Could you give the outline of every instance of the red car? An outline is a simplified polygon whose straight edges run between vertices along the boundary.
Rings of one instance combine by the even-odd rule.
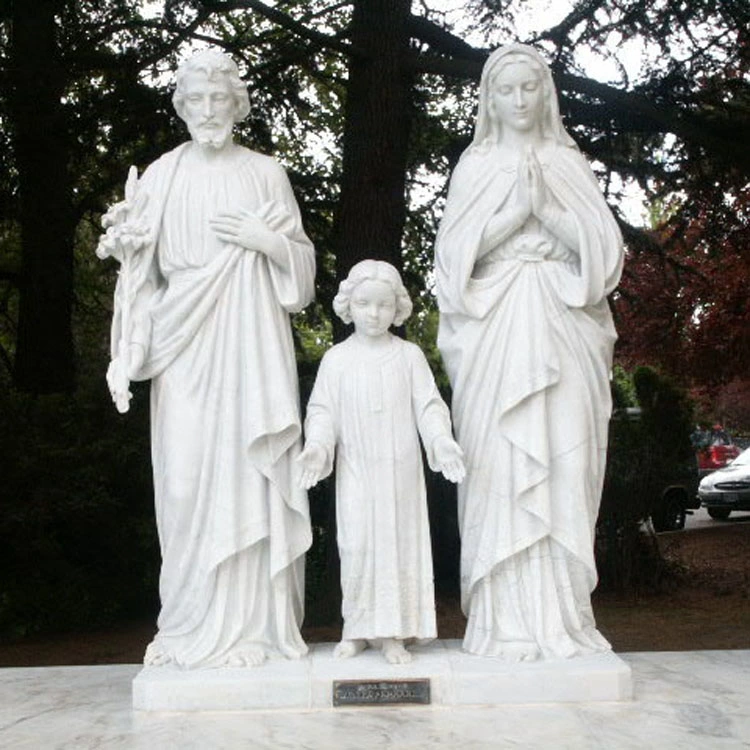
[[[734,444],[731,437],[724,428],[717,424],[709,430],[704,431],[698,430],[693,434],[692,439],[696,449],[700,478],[725,466],[740,454],[740,448]]]

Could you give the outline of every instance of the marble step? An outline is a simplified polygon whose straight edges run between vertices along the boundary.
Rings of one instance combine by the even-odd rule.
[[[181,670],[170,666],[144,667],[134,680],[132,688],[133,708],[145,711],[244,711],[278,709],[297,710],[334,710],[334,686],[344,698],[359,689],[362,698],[353,705],[381,705],[393,702],[402,707],[412,693],[424,696],[426,687],[429,692],[428,706],[488,706],[558,702],[627,701],[633,698],[631,668],[614,653],[605,653],[564,660],[551,660],[511,664],[497,658],[476,657],[462,652],[459,641],[434,641],[413,649],[413,662],[395,666],[386,662],[379,651],[369,649],[350,659],[334,659],[333,644],[313,644],[308,657],[297,661],[275,658],[256,668],[232,668],[201,670]],[[342,681],[355,681],[369,685],[341,685]],[[424,704],[407,704],[415,710],[424,710]]]

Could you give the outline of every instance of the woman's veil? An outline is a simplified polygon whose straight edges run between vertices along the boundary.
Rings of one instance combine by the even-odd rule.
[[[557,94],[549,66],[537,51],[528,45],[518,44],[511,44],[499,48],[489,56],[483,68],[480,84],[478,114],[473,141],[463,154],[466,154],[476,148],[486,146],[493,138],[493,124],[489,111],[490,88],[495,74],[509,56],[529,58],[533,68],[541,72],[545,96],[543,112],[542,132],[544,136],[563,146],[577,148],[575,142],[565,129],[560,115]]]

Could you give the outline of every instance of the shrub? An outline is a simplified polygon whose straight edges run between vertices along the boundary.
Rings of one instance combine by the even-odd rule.
[[[0,400],[0,453],[2,460],[3,511],[0,515],[0,566],[4,573],[0,586],[0,633],[9,636],[102,625],[155,608],[159,553],[153,517],[153,499],[148,442],[148,388],[138,389],[128,418],[119,417],[112,406],[102,378],[84,384],[76,395],[33,397],[4,387]]]
[[[607,589],[659,588],[669,579],[669,571],[660,553],[649,519],[658,509],[664,489],[677,477],[683,477],[695,460],[690,440],[692,421],[692,407],[685,393],[668,378],[651,368],[639,367],[633,373],[630,399],[625,399],[624,404],[632,404],[632,394],[637,399],[638,407],[617,407],[610,423],[609,445],[603,494],[597,526],[596,545],[597,564],[601,587]],[[615,405],[623,404],[622,372],[613,387]]]

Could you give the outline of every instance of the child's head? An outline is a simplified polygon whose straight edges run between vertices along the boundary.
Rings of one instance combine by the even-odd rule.
[[[395,310],[393,325],[399,326],[409,317],[412,311],[412,304],[407,291],[396,268],[387,262],[374,260],[363,260],[352,267],[347,278],[340,283],[339,290],[333,302],[334,311],[346,325],[353,321],[351,306],[353,296],[357,287],[364,282],[382,282],[392,290],[395,304]]]

